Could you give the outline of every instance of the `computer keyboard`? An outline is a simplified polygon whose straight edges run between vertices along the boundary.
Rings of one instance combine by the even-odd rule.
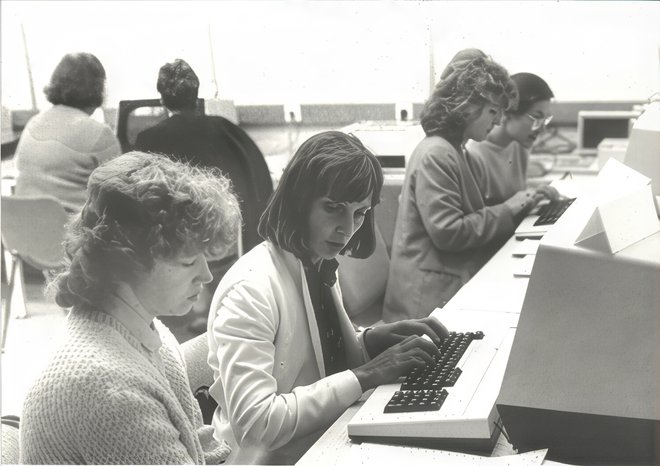
[[[477,451],[491,451],[499,431],[495,425],[498,419],[495,403],[502,381],[519,314],[506,312],[474,311],[448,308],[436,309],[432,315],[455,332],[439,346],[440,356],[435,363],[410,373],[398,382],[379,386],[369,396],[347,425],[347,433],[352,440],[384,442],[395,444],[430,446],[434,448],[459,448]],[[480,333],[474,330],[475,321],[479,324]]]
[[[541,207],[537,213],[540,217],[534,222],[534,226],[553,225],[573,202],[576,198],[568,198],[570,199],[555,200]]]
[[[383,412],[406,412],[439,410],[448,394],[442,387],[453,387],[461,374],[461,369],[456,366],[470,344],[474,340],[480,340],[485,337],[482,331],[461,333],[451,332],[448,337],[444,339],[439,349],[440,355],[434,357],[434,364],[412,370],[406,377],[401,386],[401,390],[397,391],[385,407]]]

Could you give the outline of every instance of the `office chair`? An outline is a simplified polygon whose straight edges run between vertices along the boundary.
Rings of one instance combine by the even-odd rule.
[[[2,244],[7,265],[7,293],[3,295],[3,323],[1,347],[3,352],[12,305],[16,305],[17,317],[27,317],[23,269],[24,262],[44,272],[60,268],[64,257],[63,244],[67,215],[63,207],[55,198],[48,196],[33,197],[11,196],[1,196],[2,222]]]
[[[167,111],[159,99],[142,99],[138,100],[120,100],[117,115],[116,133],[121,147],[122,153],[128,152],[134,149],[137,135],[142,131],[152,126],[168,117]],[[162,109],[162,113],[156,115],[142,116],[133,115],[140,108]],[[204,99],[199,98],[194,114],[205,115]]]
[[[210,395],[208,391],[209,387],[213,384],[214,380],[213,372],[207,361],[208,354],[209,350],[207,337],[207,333],[205,332],[181,344],[181,348],[191,389],[193,394],[199,403],[205,425],[211,423],[217,404]]]
[[[248,251],[262,240],[256,231],[259,219],[273,190],[272,180],[268,166],[260,149],[243,129],[224,118],[217,116],[207,116],[200,124],[201,138],[217,142],[220,137],[225,145],[225,150],[235,156],[240,168],[239,173],[226,173],[234,182],[234,187],[244,186],[241,200],[243,205],[242,212],[245,226],[242,237],[243,250]],[[168,117],[159,99],[143,100],[120,101],[119,106],[117,126],[117,137],[124,153],[134,149],[137,136],[140,132]],[[138,109],[144,107],[163,108],[162,116],[130,116]],[[198,99],[195,114],[201,116],[205,114],[205,104],[203,99]],[[191,147],[185,147],[191,156],[199,149]]]
[[[19,464],[19,419],[17,416],[9,415],[1,417],[1,464]]]

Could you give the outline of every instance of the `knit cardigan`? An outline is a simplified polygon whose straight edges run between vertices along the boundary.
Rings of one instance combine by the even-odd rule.
[[[146,345],[109,313],[74,309],[67,318],[67,341],[57,352],[26,398],[20,428],[21,463],[37,464],[198,464],[222,462],[230,452],[226,443],[220,444],[213,439],[211,426],[203,426],[199,407],[191,392],[182,356],[175,338],[158,320],[154,319],[156,345]]]

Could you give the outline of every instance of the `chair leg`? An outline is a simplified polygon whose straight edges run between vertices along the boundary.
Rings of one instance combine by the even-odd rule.
[[[15,279],[15,275],[17,270],[17,261],[12,260],[10,264],[10,269],[8,279],[8,294],[3,301],[2,306],[2,328],[1,351],[4,352],[5,345],[8,327],[11,311],[11,304],[13,300]]]
[[[25,288],[23,260],[19,257],[14,257],[15,269],[16,269],[13,274],[11,285],[14,291],[12,297],[11,307],[16,318],[24,318],[28,317],[26,303]]]

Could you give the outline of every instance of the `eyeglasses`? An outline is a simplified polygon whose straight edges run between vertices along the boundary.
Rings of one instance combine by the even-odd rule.
[[[552,121],[554,115],[550,115],[544,118],[542,118],[536,117],[530,114],[525,114],[533,121],[532,126],[532,130],[536,130],[546,126]]]

